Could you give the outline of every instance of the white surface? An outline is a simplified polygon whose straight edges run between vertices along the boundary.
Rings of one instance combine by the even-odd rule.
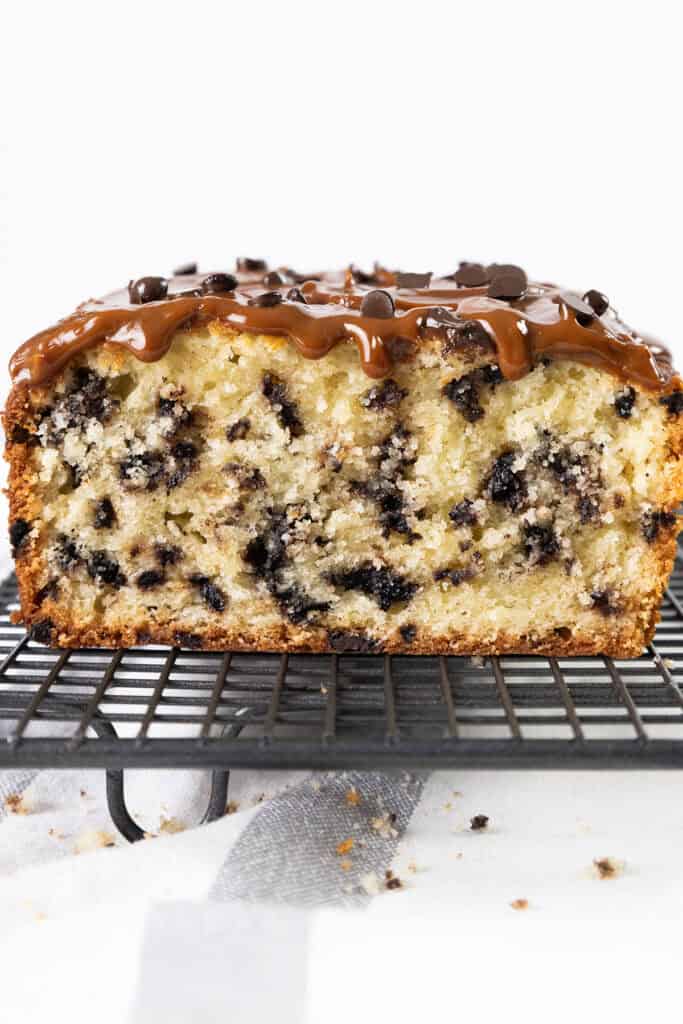
[[[160,273],[189,258],[215,270],[246,254],[306,267],[378,259],[410,269],[449,270],[462,258],[520,262],[535,276],[606,291],[626,320],[663,338],[680,354],[680,40],[671,3],[438,3],[142,4],[126,3],[15,5],[4,16],[3,92],[0,182],[1,356],[84,299],[141,274]],[[396,864],[413,857],[419,868],[406,891],[381,896],[365,915],[316,914],[308,953],[309,1021],[414,1020],[418,1013],[454,1017],[459,1011],[509,1020],[641,1019],[673,1007],[681,907],[682,775],[676,774],[453,774],[435,776]],[[137,848],[58,858],[41,865],[47,830],[64,813],[104,822],[100,793],[83,812],[76,779],[69,774],[31,814],[2,824],[0,843],[3,1011],[10,1019],[129,1020],[136,1002],[138,956],[152,903],[201,899],[237,825],[234,819]],[[196,995],[194,1021],[223,1020],[241,976],[233,951],[207,1004]],[[623,877],[602,883],[589,875],[592,858],[607,853],[628,862]],[[216,946],[212,921],[198,925],[188,902],[187,927],[198,929],[196,979],[203,984],[202,937]],[[277,950],[269,948],[266,917],[264,985],[278,1004]],[[470,813],[490,814],[493,829],[482,836],[462,831]],[[530,899],[531,910],[515,914],[508,903],[519,896]],[[24,847],[34,851],[20,867],[15,858]],[[94,982],[107,980],[106,999]],[[273,916],[272,941],[282,934]]]

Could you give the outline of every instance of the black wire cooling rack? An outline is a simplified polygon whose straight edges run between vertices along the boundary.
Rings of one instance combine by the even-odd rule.
[[[119,650],[52,651],[33,642],[8,617],[17,606],[16,580],[9,578],[0,587],[0,768],[106,768],[109,806],[116,825],[131,840],[144,835],[125,809],[123,768],[211,769],[215,775],[206,821],[225,812],[229,768],[293,769],[391,768],[683,768],[683,696],[678,684],[683,670],[683,565],[679,551],[655,640],[639,659],[514,657],[489,658],[359,655],[296,655],[213,653],[154,647]]]

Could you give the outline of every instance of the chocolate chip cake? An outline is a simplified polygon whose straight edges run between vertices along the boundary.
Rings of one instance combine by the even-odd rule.
[[[145,277],[104,299],[85,303],[73,315],[25,343],[11,360],[13,387],[5,414],[13,547],[21,596],[21,616],[38,641],[57,646],[132,646],[151,642],[206,649],[351,652],[608,654],[635,657],[652,635],[675,549],[676,509],[683,495],[683,386],[664,348],[628,329],[597,289],[581,295],[530,281],[518,266],[463,263],[449,276],[351,268],[342,273],[302,274],[244,258],[233,271],[200,275],[189,265],[170,278]]]

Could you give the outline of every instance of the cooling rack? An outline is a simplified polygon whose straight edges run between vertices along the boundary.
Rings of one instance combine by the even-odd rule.
[[[109,808],[116,825],[129,840],[144,836],[125,808],[123,772],[127,768],[210,769],[214,775],[205,821],[224,814],[230,768],[291,769],[434,769],[450,767],[488,769],[683,768],[683,696],[678,684],[683,670],[683,568],[680,553],[665,598],[655,639],[639,659],[516,657],[485,658],[361,655],[297,655],[214,653],[154,647],[119,650],[52,651],[34,642],[8,618],[17,605],[16,580],[11,576],[0,585],[0,767],[60,768],[99,767],[106,769]]]

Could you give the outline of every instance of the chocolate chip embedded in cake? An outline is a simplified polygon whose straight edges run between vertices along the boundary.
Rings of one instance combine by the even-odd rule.
[[[21,348],[11,362],[15,383],[5,416],[10,478],[10,538],[16,560],[23,617],[36,642],[66,646],[168,643],[191,649],[497,654],[512,652],[636,655],[652,635],[677,533],[676,507],[683,496],[683,387],[662,347],[645,341],[617,320],[607,298],[596,289],[576,293],[533,282],[514,264],[463,262],[446,275],[351,268],[339,274],[308,274],[243,258],[236,267],[200,274],[190,265],[171,278],[143,276],[117,294],[86,306]]]

